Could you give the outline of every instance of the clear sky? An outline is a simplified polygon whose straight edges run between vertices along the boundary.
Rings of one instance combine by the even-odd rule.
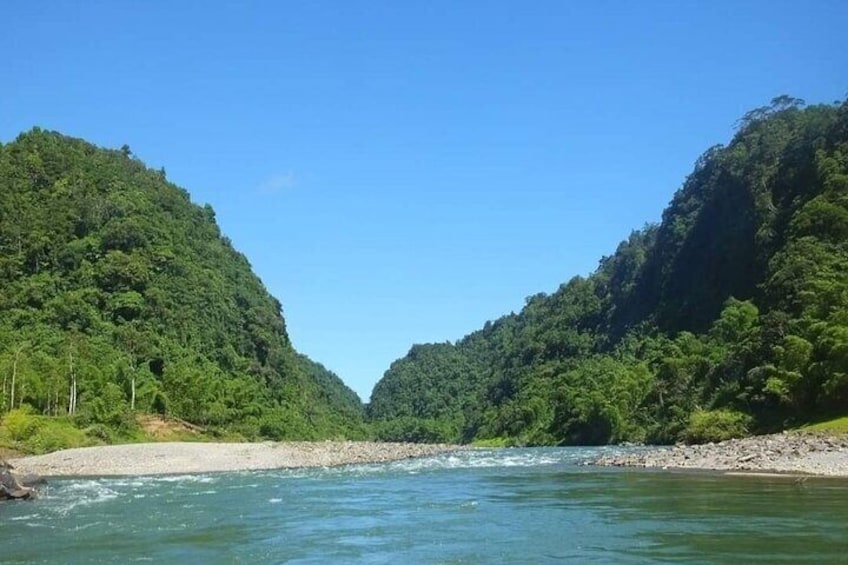
[[[632,230],[657,219],[701,152],[713,144],[729,141],[738,117],[784,93],[811,103],[832,102],[848,94],[848,1],[745,1],[385,1],[150,2],[56,1],[8,2],[0,11],[0,140],[6,142],[35,125],[115,148],[127,143],[138,157],[190,192],[195,202],[212,204],[222,228],[281,303],[294,346],[337,373],[366,400],[374,383],[413,343],[454,340],[523,305],[526,296],[551,291],[575,274],[586,275]]]

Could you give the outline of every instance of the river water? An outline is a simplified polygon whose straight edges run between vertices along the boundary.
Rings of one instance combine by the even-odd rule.
[[[328,469],[129,478],[56,479],[39,501],[0,504],[0,563],[375,563],[649,563],[653,562],[750,563],[848,563],[848,480],[795,480],[593,468],[579,464],[599,452],[589,448],[542,448],[532,449],[479,450],[395,463]]]

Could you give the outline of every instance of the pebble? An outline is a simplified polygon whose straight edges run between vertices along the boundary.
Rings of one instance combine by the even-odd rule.
[[[848,436],[830,436],[821,434],[796,432],[758,436],[702,445],[677,445],[671,448],[654,448],[631,453],[608,454],[591,463],[602,466],[626,466],[671,469],[694,469],[728,471],[749,471],[793,473],[848,477]]]
[[[43,455],[15,459],[10,461],[19,473],[30,473],[48,477],[65,476],[106,476],[175,474],[313,467],[331,467],[344,465],[374,463],[429,456],[462,449],[456,445],[335,441],[317,442],[211,443],[177,442],[149,443],[102,446],[64,450]]]

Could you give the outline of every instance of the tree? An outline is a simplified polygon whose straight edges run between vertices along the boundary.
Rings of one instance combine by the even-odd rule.
[[[15,405],[18,375],[21,361],[21,357],[24,351],[29,345],[25,342],[18,344],[14,351],[12,365],[10,384],[10,393],[9,410],[14,409]],[[4,381],[4,390],[5,388],[5,379]]]
[[[139,322],[124,324],[117,326],[114,333],[115,339],[119,348],[125,351],[130,372],[130,410],[135,412],[136,402],[136,382],[139,364],[143,363],[150,358],[153,349],[149,338],[150,334],[142,327]]]

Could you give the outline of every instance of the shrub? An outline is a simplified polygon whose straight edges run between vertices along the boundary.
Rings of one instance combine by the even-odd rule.
[[[374,432],[377,440],[381,441],[427,443],[449,443],[455,441],[456,431],[452,429],[448,423],[439,420],[410,417],[402,417],[393,420],[375,423]]]
[[[134,428],[134,419],[129,410],[129,406],[121,389],[117,384],[109,382],[98,389],[97,394],[86,394],[82,397],[79,410],[74,417],[78,424],[83,427],[95,424],[104,424],[115,429]]]
[[[265,438],[275,441],[279,441],[287,438],[289,431],[283,421],[267,417],[266,417],[261,420],[259,428],[259,435]]]
[[[257,440],[260,436],[260,423],[258,418],[254,417],[249,417],[241,421],[234,423],[226,429],[226,433],[232,434],[237,437],[240,437],[246,440],[251,441]]]
[[[684,442],[691,443],[700,443],[715,442],[747,436],[751,421],[751,417],[741,412],[729,410],[697,410],[690,415],[689,422],[682,434]]]
[[[91,438],[103,441],[107,443],[112,443],[113,439],[113,433],[108,426],[99,423],[90,426],[84,430],[85,434]]]
[[[35,434],[27,443],[26,447],[35,453],[44,453],[64,449],[88,446],[94,443],[83,431],[77,428],[69,421],[65,419],[51,419],[44,421]]]
[[[11,411],[3,418],[3,425],[9,438],[15,441],[23,441],[28,439],[35,434],[41,424],[38,417],[32,414],[32,408],[26,405],[22,407]]]

